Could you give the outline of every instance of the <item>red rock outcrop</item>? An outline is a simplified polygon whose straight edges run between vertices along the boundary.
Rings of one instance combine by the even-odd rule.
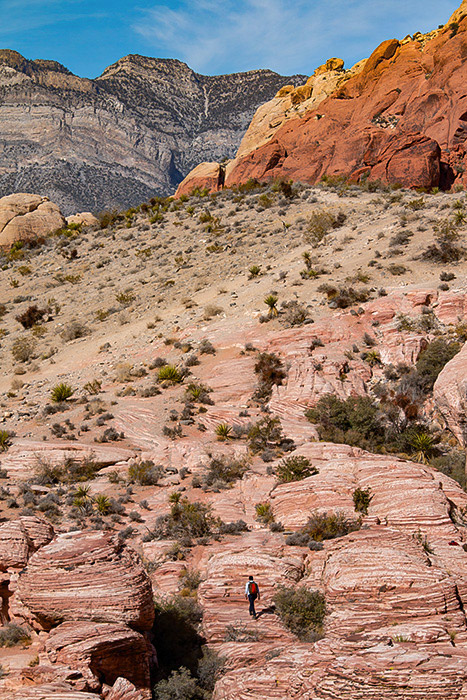
[[[292,108],[278,107],[278,102],[291,99],[287,90],[259,110],[242,142],[236,158],[227,166],[225,184],[229,186],[246,182],[250,178],[261,180],[282,178],[315,183],[324,176],[344,176],[354,180],[366,177],[409,187],[449,187],[456,183],[466,184],[467,98],[462,90],[466,75],[467,33],[467,14],[464,3],[446,26],[427,35],[417,34],[403,41],[391,40],[383,42],[366,61],[337,81],[332,92],[322,101],[304,100],[295,116]],[[193,189],[189,174],[178,190],[179,195]],[[211,180],[197,176],[196,185],[211,187]],[[214,164],[204,164],[204,170],[214,171]],[[288,118],[276,118],[278,110]]]
[[[37,549],[51,541],[54,533],[51,525],[43,519],[33,516],[23,516],[17,520],[4,523],[0,527],[0,571],[5,571],[9,569],[22,568],[26,565],[29,558]]]
[[[127,679],[138,688],[148,688],[150,683],[149,662],[152,655],[151,647],[143,635],[121,624],[80,622],[71,621],[63,623],[51,631],[46,643],[46,652],[51,662],[67,665],[80,671],[91,689],[99,689],[102,681],[110,685],[120,677]]]
[[[124,623],[138,630],[151,629],[154,615],[150,582],[135,552],[118,539],[116,535],[93,531],[62,534],[31,557],[26,571],[20,576],[18,586],[19,597],[30,613],[32,618],[47,630],[59,623],[74,620],[101,622]]]
[[[131,682],[124,678],[118,678],[109,692],[110,693],[104,695],[106,700],[144,700],[143,694],[135,688],[135,687]]]
[[[445,419],[448,427],[464,447],[467,445],[467,343],[463,348],[444,368],[438,377],[433,390],[435,404]]]

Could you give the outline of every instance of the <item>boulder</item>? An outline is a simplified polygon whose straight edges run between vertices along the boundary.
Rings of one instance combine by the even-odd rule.
[[[50,662],[67,665],[80,672],[87,679],[89,688],[99,689],[102,681],[111,685],[120,677],[127,679],[137,688],[150,688],[150,672],[149,665],[152,654],[152,649],[143,635],[123,624],[81,622],[64,622],[51,631],[45,646]]]
[[[25,516],[13,521],[9,521],[0,525],[0,571],[4,571],[17,568],[22,569],[27,563],[30,556],[38,549],[51,541],[54,533],[51,524],[40,518],[33,516]]]
[[[439,375],[434,386],[433,392],[435,404],[445,419],[448,427],[463,446],[467,447],[467,343],[462,349],[444,368]]]
[[[81,225],[85,227],[89,226],[98,225],[99,223],[98,219],[90,212],[83,212],[75,214],[66,217],[66,224],[68,225],[72,224]]]
[[[0,246],[9,246],[18,241],[26,241],[50,235],[60,228],[66,225],[66,221],[57,205],[49,201],[47,197],[31,194],[18,193],[6,196],[0,199]]]
[[[120,622],[138,630],[147,630],[151,628],[154,617],[151,585],[137,554],[115,535],[94,531],[86,531],[62,534],[31,557],[27,569],[20,576],[18,584],[19,598],[29,611],[31,618],[44,628],[49,629],[58,624],[70,620],[102,622]]]
[[[105,695],[105,700],[145,700],[145,696],[129,681],[124,678],[118,678],[115,682],[109,693]]]
[[[224,167],[218,163],[212,162],[203,162],[198,165],[179,185],[176,192],[176,197],[183,195],[190,195],[194,189],[202,189],[207,188],[211,191],[219,191],[222,187],[224,183]]]

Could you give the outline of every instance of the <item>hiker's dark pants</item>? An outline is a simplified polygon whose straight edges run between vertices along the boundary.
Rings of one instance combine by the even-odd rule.
[[[254,605],[255,601],[257,597],[257,594],[248,594],[249,606],[249,611],[250,615],[256,616],[256,613]]]

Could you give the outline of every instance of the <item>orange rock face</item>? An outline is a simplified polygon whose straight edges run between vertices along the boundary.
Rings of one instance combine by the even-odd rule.
[[[410,187],[450,187],[455,183],[466,184],[467,97],[463,88],[467,74],[465,59],[467,52],[467,17],[463,5],[450,24],[427,35],[415,35],[411,40],[383,42],[363,64],[345,80],[345,71],[331,94],[318,104],[311,100],[301,105],[293,119],[293,105],[288,109],[286,118],[276,119],[278,98],[261,107],[241,145],[236,159],[227,166],[225,185],[230,186],[255,178],[261,181],[282,178],[315,183],[325,176],[345,176],[356,181],[364,177]],[[213,188],[209,178],[203,181],[197,176],[196,185]],[[183,183],[183,192],[191,190],[190,174]],[[277,97],[290,101],[290,95],[286,92]]]

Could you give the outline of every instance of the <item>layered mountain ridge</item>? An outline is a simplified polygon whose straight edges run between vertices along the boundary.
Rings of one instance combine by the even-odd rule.
[[[39,192],[57,202],[65,213],[86,209],[121,208],[136,204],[156,194],[166,194],[174,189],[184,176],[201,160],[219,160],[233,156],[257,107],[272,97],[285,82],[301,83],[304,76],[284,77],[265,69],[223,76],[201,76],[179,60],[150,58],[137,55],[126,56],[104,70],[101,76],[93,80],[77,77],[57,62],[45,60],[29,61],[15,51],[0,49],[0,196],[16,192]]]

